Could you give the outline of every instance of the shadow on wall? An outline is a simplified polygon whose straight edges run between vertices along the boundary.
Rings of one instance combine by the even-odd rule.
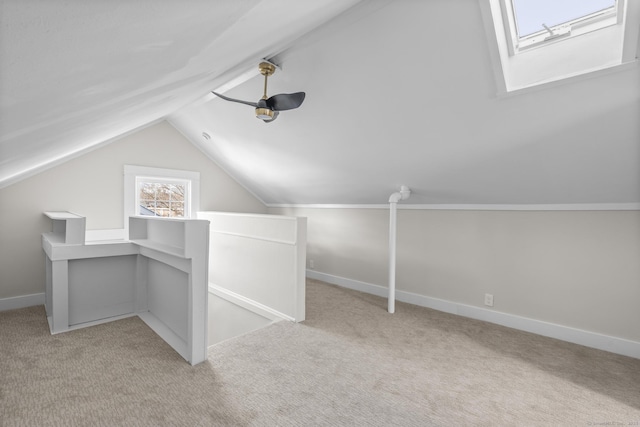
[[[640,146],[636,140],[619,138],[618,128],[628,128],[630,123],[639,126],[637,119],[640,109],[637,105],[626,105],[609,111],[599,112],[597,116],[580,118],[580,122],[564,123],[555,127],[542,127],[533,135],[522,135],[522,139],[513,143],[513,147],[481,154],[459,167],[450,169],[433,178],[441,191],[443,186],[452,192],[448,198],[481,204],[493,203],[526,204],[608,203],[640,203]],[[413,186],[417,193],[430,194],[432,189]],[[439,203],[447,203],[446,198]]]

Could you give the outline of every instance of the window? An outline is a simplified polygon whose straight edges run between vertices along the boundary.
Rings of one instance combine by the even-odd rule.
[[[189,216],[189,203],[190,181],[186,180],[168,180],[156,178],[136,177],[136,215],[143,215],[184,218]]]
[[[614,25],[620,21],[618,12],[620,0],[503,0],[503,8],[507,18],[504,23],[508,26],[506,33],[510,35],[509,39],[510,51],[512,55],[534,47],[539,47],[549,43],[573,37]]]
[[[196,213],[199,209],[199,172],[157,168],[139,166],[125,165],[124,170],[124,221],[125,235],[128,235],[128,217],[141,215],[146,216],[156,216],[168,218],[194,218]]]
[[[479,0],[489,48],[489,53],[494,70],[498,95],[545,86],[558,84],[562,81],[569,82],[588,76],[603,74],[636,66],[639,53],[640,1],[636,0]]]

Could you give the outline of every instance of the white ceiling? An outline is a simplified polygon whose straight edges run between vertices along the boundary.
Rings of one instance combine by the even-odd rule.
[[[639,203],[640,195],[640,68],[632,64],[614,72],[498,98],[492,61],[478,0],[434,1],[404,0],[366,0],[349,9],[356,1],[239,0],[227,1],[146,1],[2,0],[1,37],[0,186],[9,184],[41,167],[164,117],[247,188],[268,204],[381,204],[402,184],[412,188],[410,203],[467,204]],[[282,112],[275,122],[267,124],[255,118],[251,107],[205,96],[208,92],[253,66],[265,56],[283,67],[269,79],[269,94],[304,91],[308,96],[300,109]],[[256,77],[227,92],[228,96],[256,102],[262,93],[262,79]]]
[[[157,120],[191,102],[264,56],[270,56],[288,47],[292,41],[353,5],[357,0],[321,0],[310,2],[290,0],[0,0],[0,185],[6,185],[33,171]]]

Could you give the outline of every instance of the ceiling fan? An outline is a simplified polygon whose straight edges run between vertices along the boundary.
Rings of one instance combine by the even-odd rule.
[[[264,75],[264,93],[262,98],[256,102],[245,101],[227,97],[221,94],[212,91],[213,94],[227,101],[235,102],[253,106],[255,110],[256,117],[267,123],[274,121],[277,117],[280,111],[294,109],[300,107],[305,98],[305,92],[299,92],[288,94],[277,94],[267,98],[267,81],[268,77],[274,74],[276,67],[272,64],[268,62],[261,62],[258,67],[261,74]]]

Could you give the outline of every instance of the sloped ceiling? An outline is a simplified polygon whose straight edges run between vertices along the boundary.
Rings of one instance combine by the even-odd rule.
[[[0,185],[6,185],[24,176],[159,119],[190,103],[259,59],[280,52],[305,33],[352,6],[357,0],[321,0],[310,2],[291,0],[114,0],[0,0]]]
[[[2,53],[12,60],[2,62],[2,155],[0,180],[9,182],[29,170],[164,117],[205,153],[267,204],[381,204],[402,184],[412,188],[410,203],[441,204],[511,204],[640,203],[640,68],[634,65],[617,71],[499,98],[478,1],[366,0],[349,9],[356,2],[244,1],[187,2],[171,1],[113,2],[54,1],[2,2]],[[282,67],[269,80],[269,94],[304,90],[308,96],[300,109],[283,112],[275,122],[267,124],[255,118],[251,107],[205,96],[210,90],[255,65],[266,56]],[[255,102],[262,94],[262,78],[256,77],[225,93],[229,96]]]

